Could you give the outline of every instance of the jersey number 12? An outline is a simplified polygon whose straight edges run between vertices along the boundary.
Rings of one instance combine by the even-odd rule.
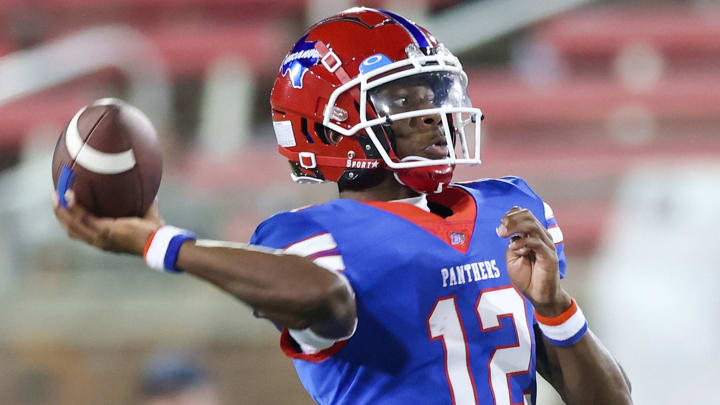
[[[527,373],[530,365],[532,345],[524,299],[516,289],[511,286],[484,290],[480,294],[475,307],[482,332],[487,332],[501,328],[500,318],[508,316],[512,318],[518,339],[517,343],[495,347],[488,363],[490,385],[495,405],[511,405],[511,396],[508,377],[513,375]],[[454,405],[467,405],[479,403],[476,390],[470,368],[470,358],[465,331],[459,315],[455,295],[437,300],[427,321],[432,340],[441,339],[444,347],[446,372]]]

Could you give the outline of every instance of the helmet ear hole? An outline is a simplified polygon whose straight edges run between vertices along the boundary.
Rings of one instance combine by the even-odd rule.
[[[324,127],[325,134],[330,144],[335,145],[337,145],[341,140],[343,136],[342,134],[329,128]]]

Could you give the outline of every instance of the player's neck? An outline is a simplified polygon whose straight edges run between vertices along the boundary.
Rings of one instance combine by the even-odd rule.
[[[394,176],[386,176],[380,184],[360,190],[344,190],[339,193],[339,197],[347,199],[360,200],[389,201],[402,199],[419,196],[420,194],[406,186],[399,184],[394,178]]]

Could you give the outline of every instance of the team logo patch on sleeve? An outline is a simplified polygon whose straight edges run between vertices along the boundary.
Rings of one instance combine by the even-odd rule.
[[[306,41],[308,35],[305,35],[297,42],[289,54],[284,58],[281,68],[282,76],[286,76],[289,72],[291,82],[294,88],[302,88],[304,75],[308,69],[318,64],[320,60],[320,53],[314,48],[316,41]]]

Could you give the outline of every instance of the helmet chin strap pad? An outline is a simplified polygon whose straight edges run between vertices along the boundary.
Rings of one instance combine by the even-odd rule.
[[[426,194],[441,193],[451,182],[455,166],[454,164],[443,164],[439,165],[427,166],[399,169],[394,171],[394,177],[399,183],[408,187],[420,193]],[[402,159],[404,162],[408,161],[427,160],[423,158],[410,156]]]

